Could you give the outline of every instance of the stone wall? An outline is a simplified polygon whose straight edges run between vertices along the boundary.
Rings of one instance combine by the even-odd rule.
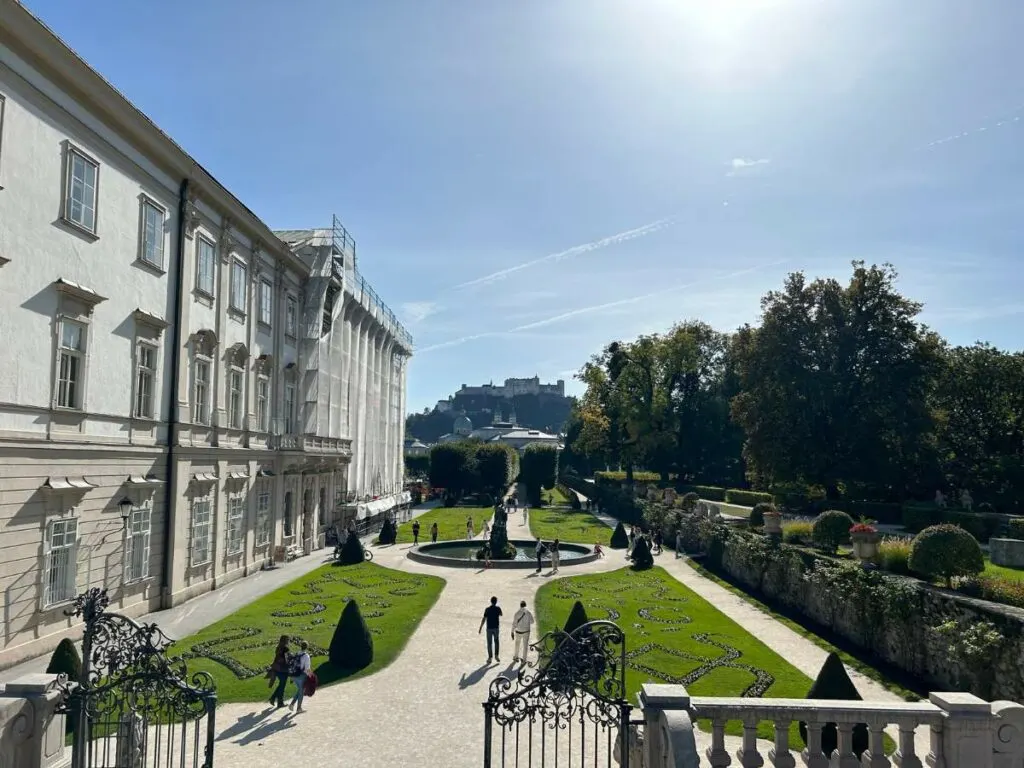
[[[871,576],[875,579],[893,579],[892,585],[906,587],[900,601],[881,599],[869,588],[836,594],[808,577],[816,562],[835,565],[835,561],[783,544],[765,557],[764,538],[733,533],[717,551],[713,545],[708,563],[744,586],[836,633],[841,637],[938,689],[968,689],[981,696],[1024,702],[1024,610],[965,597],[907,578],[884,573]],[[953,619],[965,627],[984,620],[992,623],[1006,639],[992,657],[972,668],[982,670],[980,675],[951,656],[948,641],[933,628]]]

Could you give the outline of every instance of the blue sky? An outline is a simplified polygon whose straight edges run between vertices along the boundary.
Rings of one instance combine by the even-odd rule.
[[[926,303],[924,320],[956,344],[985,339],[1005,348],[1021,349],[1024,236],[1024,46],[1024,4],[993,0],[896,3],[891,0],[305,0],[180,0],[172,5],[124,0],[27,0],[27,5],[273,227],[325,226],[335,212],[357,239],[360,269],[413,332],[418,349],[410,370],[408,406],[420,410],[460,386],[513,376],[566,378],[609,340],[665,329],[675,321],[699,317],[724,330],[757,319],[759,297],[794,270],[845,277],[850,259],[895,263],[904,292]]]

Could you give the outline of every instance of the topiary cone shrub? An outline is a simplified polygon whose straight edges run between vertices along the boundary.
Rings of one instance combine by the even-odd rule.
[[[840,544],[846,540],[854,523],[849,514],[839,510],[828,510],[818,515],[813,524],[812,535],[815,545],[828,554],[835,554]]]
[[[620,520],[616,526],[611,537],[609,546],[614,549],[626,549],[629,545],[628,536],[623,524]]]
[[[82,662],[78,651],[74,643],[69,638],[63,638],[54,651],[49,662],[46,672],[50,674],[65,674],[70,681],[77,681],[81,674]]]
[[[908,564],[911,571],[931,579],[940,577],[944,579],[947,587],[952,587],[952,577],[978,574],[984,570],[983,554],[979,543],[971,534],[958,526],[950,524],[940,524],[927,528],[917,535],[912,542]]]
[[[807,695],[807,699],[816,699],[858,701],[862,698],[848,675],[842,662],[836,653],[830,653],[827,658]],[[822,729],[821,741],[823,754],[829,758],[838,745],[838,731],[835,723],[827,723]],[[869,746],[867,724],[856,724],[853,729],[853,750],[859,760],[862,754]],[[806,746],[808,738],[806,722],[799,722],[800,735]]]
[[[641,536],[637,538],[632,553],[633,570],[643,570],[653,567],[654,562],[650,547],[647,542],[646,537]]]
[[[373,644],[372,637],[361,614],[357,603],[354,599],[348,601],[343,610],[329,647],[329,660],[332,665],[341,670],[361,670],[373,661]]]
[[[753,506],[749,519],[750,528],[758,528],[764,526],[764,517],[766,513],[774,511],[774,507],[771,503],[761,502]]]
[[[383,524],[378,537],[378,542],[383,545],[395,544],[397,537],[397,530],[395,524],[392,520],[386,520]]]
[[[351,535],[346,538],[340,554],[339,561],[342,565],[349,565],[359,563],[363,561],[365,557],[365,552],[362,544],[358,536]]]
[[[563,630],[566,634],[570,634],[577,629],[590,621],[590,620],[581,601],[577,600],[574,603],[564,626]]]

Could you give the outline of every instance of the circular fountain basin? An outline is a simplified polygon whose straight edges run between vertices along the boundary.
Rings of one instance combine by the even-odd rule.
[[[422,544],[409,550],[408,557],[417,562],[450,567],[483,567],[483,561],[475,558],[483,543],[478,540],[454,540],[434,543]],[[491,560],[491,568],[536,568],[535,540],[509,540],[517,550],[515,560]],[[592,547],[587,545],[559,542],[560,566],[567,566],[592,562],[598,558]],[[542,567],[551,567],[550,554],[545,554],[542,558]]]

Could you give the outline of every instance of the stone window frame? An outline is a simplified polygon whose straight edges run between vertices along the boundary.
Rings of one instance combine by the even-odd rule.
[[[167,208],[145,193],[139,195],[139,238],[137,262],[142,265],[161,274],[165,272],[167,236],[166,230]],[[158,238],[159,250],[156,260],[149,258],[147,252],[147,209],[156,212],[159,216]]]
[[[211,330],[205,329],[194,333],[191,341],[192,347],[192,361],[190,374],[190,415],[192,423],[204,426],[211,426],[216,403],[212,396],[214,389],[213,377],[217,340],[215,335]],[[201,402],[198,395],[199,371],[201,367],[205,368],[206,377],[203,383],[205,392]],[[197,410],[201,405],[201,413]]]
[[[237,256],[233,256],[228,262],[229,266],[229,296],[228,307],[230,312],[245,317],[248,311],[249,287],[249,267],[243,259]]]
[[[195,293],[212,300],[215,298],[216,284],[217,245],[213,240],[200,233],[196,238],[196,248]],[[209,286],[203,284],[204,273],[202,269],[203,263],[203,246],[207,246],[209,250]]]
[[[272,536],[273,524],[272,497],[272,479],[263,479],[258,481],[256,492],[255,546],[264,546],[269,544]]]
[[[189,524],[190,533],[189,562],[190,567],[207,565],[212,562],[214,553],[214,500],[213,488],[209,487],[201,493],[196,493],[191,500]],[[198,540],[197,529],[201,525],[197,521],[197,508],[205,504],[205,520],[201,523],[205,531],[204,535],[205,541],[205,557],[197,558],[197,544]]]
[[[225,378],[227,415],[227,425],[229,429],[242,430],[246,429],[246,421],[248,412],[247,403],[247,376],[246,365],[249,355],[245,343],[239,342],[230,347],[225,359],[227,374]],[[237,403],[232,403],[232,396],[237,392]],[[232,386],[237,376],[238,385],[237,389]]]
[[[98,212],[100,181],[100,162],[71,141],[64,140],[61,207],[60,218],[63,223],[93,240],[98,239]],[[74,220],[71,216],[70,207],[72,187],[72,176],[74,168],[74,161],[76,157],[94,168],[94,180],[92,194],[92,227]]]
[[[132,584],[149,579],[151,575],[151,543],[153,510],[150,499],[141,504],[133,506],[126,524],[124,580],[124,584]],[[136,548],[140,544],[135,538],[141,539],[144,555],[140,561],[141,570],[138,574],[131,570]],[[145,528],[140,524],[145,521]]]
[[[77,587],[77,563],[80,540],[79,529],[80,518],[76,515],[72,514],[49,520],[46,524],[44,544],[44,560],[41,602],[43,609],[50,609],[72,601],[76,597]],[[58,598],[54,599],[50,589],[54,564],[52,557],[55,551],[70,551],[65,567],[63,591]],[[55,549],[53,545],[55,530],[58,526],[65,527],[73,522],[74,532],[74,543],[70,545],[63,544]]]
[[[294,364],[285,365],[282,375],[282,417],[284,434],[297,434],[296,429],[298,425],[297,408],[298,385],[296,371]],[[291,403],[289,407],[289,392],[291,396]]]
[[[271,415],[271,392],[270,377],[265,373],[257,373],[256,384],[256,428],[258,432],[266,433],[270,431]]]
[[[286,293],[285,308],[285,327],[284,331],[286,338],[293,340],[297,338],[298,326],[298,302],[296,297],[292,292]]]
[[[149,420],[156,420],[159,410],[159,394],[158,390],[159,372],[159,345],[147,339],[136,338],[135,349],[135,375],[133,379],[133,402],[132,417],[136,419]],[[152,366],[147,369],[149,378],[148,412],[143,412],[140,408],[143,391],[143,376],[145,372],[142,364],[143,360],[143,352],[152,353]]]
[[[89,288],[59,277],[54,286],[58,294],[58,306],[54,317],[52,346],[54,364],[51,385],[51,408],[64,412],[85,412],[88,401],[88,386],[91,349],[92,314],[95,306],[107,299]],[[78,354],[81,364],[79,372],[80,384],[76,401],[73,405],[59,405],[60,388],[63,329],[65,322],[75,323],[83,328],[83,348]]]
[[[227,494],[227,501],[225,513],[225,556],[229,557],[241,554],[245,548],[245,528],[246,496],[244,487]]]
[[[274,293],[273,283],[269,280],[264,278],[260,278],[258,284],[258,323],[262,326],[268,329],[273,328],[273,315]]]

